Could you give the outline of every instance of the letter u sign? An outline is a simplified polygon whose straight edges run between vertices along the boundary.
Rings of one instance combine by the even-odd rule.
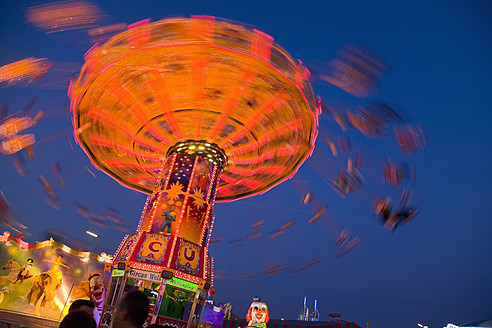
[[[196,251],[192,249],[186,248],[184,250],[184,256],[187,261],[191,262],[195,259],[196,253]]]

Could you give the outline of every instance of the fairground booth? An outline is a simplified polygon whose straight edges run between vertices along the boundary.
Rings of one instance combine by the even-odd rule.
[[[90,299],[95,303],[94,318],[101,315],[109,279],[109,272],[104,271],[105,263],[111,263],[112,257],[104,253],[98,254],[74,250],[52,239],[31,244],[22,240],[22,235],[14,236],[5,231],[0,237],[0,326],[5,327],[58,327],[60,321],[67,312],[70,305],[76,299]]]

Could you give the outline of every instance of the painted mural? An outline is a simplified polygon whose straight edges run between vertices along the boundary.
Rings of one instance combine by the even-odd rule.
[[[61,319],[74,299],[92,299],[96,305],[95,317],[102,308],[106,293],[109,274],[104,272],[105,261],[110,261],[111,257],[103,253],[99,255],[88,252],[75,251],[66,246],[51,239],[47,241],[30,244],[21,240],[22,236],[13,237],[6,231],[0,238],[0,309],[8,310],[56,319]]]

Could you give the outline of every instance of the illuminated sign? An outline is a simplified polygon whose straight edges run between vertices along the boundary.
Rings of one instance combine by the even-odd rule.
[[[120,270],[114,269],[112,273],[111,277],[119,277],[123,276],[125,271],[124,270]]]
[[[129,273],[129,277],[142,280],[146,280],[155,282],[160,283],[162,282],[162,278],[160,277],[160,273],[150,272],[141,270],[132,269]]]
[[[114,262],[125,261],[132,251],[135,246],[137,240],[138,234],[133,234],[135,235],[130,235],[126,240],[120,252]]]
[[[167,281],[167,285],[187,290],[192,292],[196,292],[198,288],[198,285],[181,279],[175,277],[172,279]]]
[[[161,234],[148,234],[137,256],[137,260],[141,261],[143,260],[155,263],[159,263],[163,261],[166,248],[167,244],[169,240],[169,236],[165,236]]]
[[[195,275],[199,274],[200,266],[200,255],[201,247],[197,245],[182,239],[180,242],[181,243],[179,251],[179,255],[176,263],[176,267],[180,270],[184,270]]]

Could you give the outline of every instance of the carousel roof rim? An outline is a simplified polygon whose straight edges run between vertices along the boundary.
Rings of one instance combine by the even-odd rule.
[[[82,96],[88,89],[86,86],[90,84],[101,74],[116,64],[116,63],[121,61],[128,57],[150,49],[155,49],[179,46],[187,47],[190,46],[204,46],[231,52],[234,53],[257,60],[268,66],[290,82],[302,94],[304,99],[307,104],[310,104],[305,95],[305,91],[301,90],[307,87],[304,85],[300,86],[297,82],[288,76],[272,63],[261,57],[255,55],[214,44],[202,42],[192,42],[190,43],[186,43],[167,45],[154,45],[146,47],[137,48],[116,59],[104,64],[99,70],[91,73],[89,78],[83,84],[83,86],[79,86],[84,74],[79,74],[74,85],[72,86],[74,91],[77,91],[81,89],[85,91],[79,91],[79,99],[75,102],[78,104]],[[149,71],[159,71],[158,66],[147,66],[135,64],[136,69],[134,70],[142,71],[142,68],[148,68]],[[86,69],[90,62],[86,61],[82,67],[81,73]],[[310,84],[306,85],[313,96],[314,98],[314,93]],[[314,112],[317,111],[309,105],[310,110]]]

